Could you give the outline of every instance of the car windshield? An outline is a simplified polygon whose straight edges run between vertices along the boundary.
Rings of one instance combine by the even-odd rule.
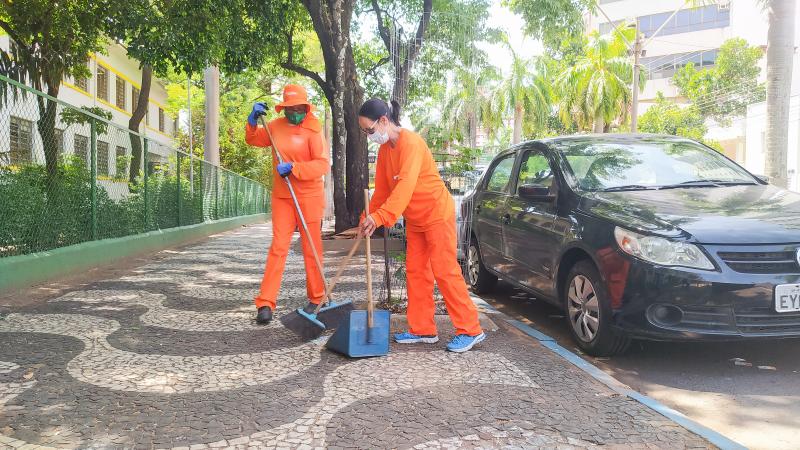
[[[590,141],[562,142],[554,145],[567,162],[577,184],[580,189],[593,191],[606,190],[634,190],[661,189],[673,187],[713,187],[722,185],[751,184],[757,183],[753,176],[717,152],[699,144],[688,141],[676,141],[652,139],[627,142],[594,142]]]

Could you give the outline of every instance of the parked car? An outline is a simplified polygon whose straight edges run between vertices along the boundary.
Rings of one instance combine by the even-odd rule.
[[[800,195],[768,184],[713,149],[685,138],[653,135],[587,135],[526,142],[496,156],[470,198],[463,201],[462,215],[469,217],[466,278],[477,293],[490,291],[499,277],[563,309],[572,335],[580,347],[591,355],[610,355],[624,351],[632,339],[674,340],[695,339],[779,338],[800,336]]]

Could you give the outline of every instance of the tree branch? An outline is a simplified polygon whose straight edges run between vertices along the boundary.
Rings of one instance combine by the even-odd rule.
[[[390,61],[390,57],[387,56],[382,58],[371,68],[365,72],[365,76],[373,75],[376,70]]]
[[[9,36],[13,40],[16,45],[28,50],[28,45],[22,41],[18,34],[14,31],[10,24],[5,21],[0,20],[0,26]]]
[[[387,48],[387,50],[391,52],[391,37],[388,28],[385,26],[383,18],[383,12],[379,5],[377,0],[372,0],[373,11],[375,12],[377,20],[378,25],[379,33]]]
[[[409,49],[408,54],[407,61],[412,62],[416,59],[417,54],[422,46],[425,33],[429,26],[432,9],[432,0],[424,0],[423,5],[423,13],[418,25],[414,40]]]
[[[307,77],[315,81],[325,94],[328,97],[332,96],[332,91],[330,87],[320,74],[295,63],[293,59],[294,54],[293,49],[293,33],[294,29],[293,26],[287,34],[287,60],[279,65],[285,69],[293,71],[299,74]]]

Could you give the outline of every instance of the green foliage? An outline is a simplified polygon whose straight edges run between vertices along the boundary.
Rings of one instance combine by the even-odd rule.
[[[170,69],[185,73],[201,73],[208,65],[217,65],[224,73],[240,72],[248,68],[258,68],[263,65],[269,54],[281,52],[287,42],[283,33],[293,16],[288,12],[299,10],[299,3],[287,0],[268,1],[246,0],[131,0],[118,3],[119,7],[109,17],[106,28],[109,35],[125,44],[130,55],[144,64],[152,66],[157,74],[166,74]]]
[[[526,33],[542,40],[546,48],[551,49],[559,48],[561,44],[567,40],[580,36],[584,33],[583,17],[585,13],[593,11],[596,5],[596,0],[503,0],[505,4],[514,12],[522,16],[526,24]]]
[[[77,109],[71,108],[64,108],[60,115],[62,123],[67,127],[75,124],[84,125],[90,124],[94,119],[85,113],[89,113],[107,120],[109,121],[113,118],[112,113],[100,107],[89,107],[83,106]],[[101,121],[95,121],[95,128],[98,135],[105,134],[108,128],[108,123]]]
[[[478,157],[482,154],[482,150],[479,148],[473,148],[462,146],[455,146],[456,153],[452,158],[448,160],[448,164],[445,171],[450,174],[461,174],[475,170],[474,163]]]
[[[627,48],[622,34],[614,32],[613,36],[600,36],[594,33],[584,55],[577,58],[574,64],[565,68],[559,75],[555,83],[558,99],[559,115],[565,126],[577,125],[578,129],[585,130],[592,129],[596,132],[606,132],[614,125],[621,126],[627,121],[628,109],[631,101],[632,63],[627,56]],[[644,89],[647,75],[643,70],[640,74],[639,89]],[[634,30],[625,30],[626,34]]]
[[[726,41],[720,48],[715,66],[698,70],[691,64],[685,66],[674,75],[674,84],[678,87],[680,94],[686,97],[696,105],[699,112],[704,118],[712,118],[722,124],[730,124],[731,118],[745,116],[747,105],[765,100],[766,96],[766,86],[757,81],[761,70],[758,64],[763,55],[761,48],[749,46],[744,39],[734,38]]]
[[[659,92],[655,104],[648,109],[639,119],[638,127],[640,132],[681,136],[702,142],[717,150],[721,150],[719,143],[704,139],[705,135],[708,131],[703,118],[696,106],[692,105],[682,107],[675,103],[664,98],[663,94]]]
[[[75,244],[91,240],[91,176],[84,162],[74,157],[58,165],[58,176],[54,181],[49,179],[44,166],[32,165],[17,167],[5,166],[0,168],[0,233],[0,257],[33,253]],[[137,184],[112,181],[115,193],[124,190],[130,191],[121,198],[113,198],[101,182],[97,188],[97,239],[127,236],[152,230],[199,223],[214,212],[217,200],[203,195],[213,193],[214,174],[200,169],[199,161],[195,173],[195,187],[190,189],[187,167],[183,169],[180,182],[181,218],[178,222],[178,175],[166,165],[149,174],[147,185],[148,200],[145,206],[144,185],[140,179]],[[256,204],[253,189],[248,197],[243,180],[237,191],[234,181],[222,175],[220,179],[219,208],[213,217],[229,217],[235,214],[255,213],[260,211]],[[145,223],[145,209],[149,220]],[[204,191],[204,186],[212,185]]]

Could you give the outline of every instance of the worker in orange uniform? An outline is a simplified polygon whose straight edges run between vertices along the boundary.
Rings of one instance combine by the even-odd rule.
[[[375,190],[369,206],[370,215],[361,220],[361,231],[369,237],[379,226],[391,227],[402,214],[405,220],[407,235],[406,273],[407,277],[409,331],[394,335],[397,343],[437,343],[438,336],[434,319],[435,307],[433,295],[435,280],[444,298],[449,315],[457,331],[456,336],[447,344],[447,349],[454,352],[465,352],[484,340],[485,336],[479,323],[478,312],[468,293],[456,255],[455,204],[440,175],[431,152],[421,136],[400,126],[400,106],[394,101],[391,106],[381,99],[372,99],[363,104],[359,112],[359,124],[370,140],[380,145],[377,158],[375,178]]]
[[[314,108],[308,101],[306,90],[300,86],[291,84],[284,87],[283,102],[274,106],[277,113],[283,112],[285,116],[268,122],[270,134],[257,122],[259,117],[266,114],[267,108],[264,103],[255,103],[246,126],[246,142],[250,145],[264,147],[273,146],[273,166],[272,219],[273,237],[259,294],[255,299],[258,323],[267,325],[272,319],[293,231],[300,228],[305,266],[308,303],[303,309],[311,314],[325,295],[325,284],[314,260],[311,245],[316,247],[318,255],[322,256],[321,225],[325,204],[323,176],[329,172],[330,166],[320,122],[313,114]],[[304,233],[288,188],[283,180],[279,181],[275,176],[289,177],[311,234],[310,239]],[[275,152],[276,146],[285,162],[279,165]]]

